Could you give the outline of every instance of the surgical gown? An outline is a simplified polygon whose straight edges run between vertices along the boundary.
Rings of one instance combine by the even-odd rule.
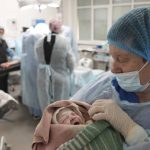
[[[34,48],[35,44],[37,41],[41,36],[40,34],[36,34],[30,33],[24,35],[22,40],[23,40],[22,46],[23,52],[21,62],[21,74],[22,92],[22,98],[23,104],[27,106],[29,109],[32,115],[37,116],[41,116],[40,106],[39,105],[37,93],[37,62],[35,58]]]
[[[102,99],[114,99],[121,107],[125,112],[127,112],[130,117],[136,122],[140,125],[147,131],[148,135],[150,135],[150,119],[148,119],[150,115],[150,102],[140,103],[135,103],[129,102],[126,98],[122,99],[120,97],[118,92],[112,84],[112,81],[114,78],[113,74],[110,72],[102,72],[95,80],[90,82],[76,93],[71,99],[74,100],[79,100],[84,101],[89,103],[93,103],[95,100]],[[124,143],[124,150],[148,150],[150,147],[150,137],[149,140],[148,140],[143,143],[137,145],[129,146]]]
[[[64,26],[63,24],[62,28],[62,32],[61,35],[64,36],[64,37],[68,42],[70,45],[72,52],[75,57],[74,57],[76,64],[78,60],[78,48],[77,43],[74,36],[72,29],[68,26]]]
[[[59,35],[56,35],[56,40],[52,51],[51,60],[50,64],[48,66],[45,62],[44,55],[43,43],[44,39],[39,40],[36,46],[36,55],[38,63],[38,73],[37,78],[38,96],[41,110],[43,110],[46,106],[54,101],[64,99],[69,99],[71,91],[71,87],[70,89],[71,83],[71,75],[73,71],[74,66],[74,62],[73,55],[72,53],[69,45],[65,38]]]

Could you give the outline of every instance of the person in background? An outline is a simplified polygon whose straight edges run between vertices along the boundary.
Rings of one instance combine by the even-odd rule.
[[[30,27],[27,31],[23,33],[21,38],[22,40],[22,48],[21,67],[21,88],[22,94],[21,92],[22,98],[22,102],[28,109],[34,120],[35,119],[39,119],[41,116],[41,112],[38,99],[38,95],[37,88],[38,90],[37,83],[37,71],[38,63],[35,57],[35,46],[38,40],[49,33],[49,28],[47,24],[45,23],[39,23],[33,28],[34,27]]]
[[[19,63],[19,60],[16,59],[14,51],[10,49],[9,48],[6,42],[3,37],[5,32],[4,27],[0,26],[0,68],[2,69],[6,69],[15,64]],[[0,75],[0,89],[6,92],[8,92],[8,82],[7,84],[8,78],[8,74],[2,74],[4,75]],[[10,58],[11,60],[8,59]]]
[[[111,72],[106,72],[102,74],[93,82],[84,87],[71,98],[77,100],[85,101],[92,104],[91,108],[89,110],[89,114],[93,120],[105,120],[109,122],[113,127],[121,133],[124,138],[124,150],[148,150],[150,146],[150,131],[149,133],[150,125],[149,117],[150,115],[150,8],[137,8],[130,11],[117,20],[110,29],[107,36],[109,47],[110,54],[112,57],[111,68]]]
[[[38,84],[37,83],[38,91],[38,95],[39,101],[41,108],[42,112],[46,106],[52,102],[63,99],[68,99],[70,98],[71,88],[70,89],[71,81],[71,75],[74,69],[74,63],[73,54],[71,50],[70,46],[66,39],[60,35],[61,29],[61,23],[58,19],[54,19],[50,21],[49,26],[51,33],[38,41],[36,45],[36,53],[38,64],[38,80],[37,78]]]
[[[78,49],[77,42],[76,41],[72,30],[71,27],[64,25],[62,25],[61,30],[61,35],[65,37],[70,45],[71,48],[74,56],[75,62],[76,65],[78,62]]]

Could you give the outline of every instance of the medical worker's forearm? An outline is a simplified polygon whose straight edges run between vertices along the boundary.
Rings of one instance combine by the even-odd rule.
[[[149,150],[150,146],[150,137],[149,137],[142,142],[137,143],[133,145],[129,145],[125,143],[123,145],[123,150]]]
[[[94,120],[105,120],[109,122],[113,127],[121,133],[124,138],[127,145],[136,145],[134,144],[145,142],[143,141],[147,140],[148,136],[147,132],[140,126],[130,118],[127,113],[126,113],[119,107],[117,103],[112,100],[98,100],[93,103],[91,108],[89,110],[89,114],[92,118]]]
[[[147,141],[149,141],[148,134],[147,133],[141,126],[137,125],[135,126],[130,130],[125,139],[126,143],[129,145],[134,145],[143,143]]]

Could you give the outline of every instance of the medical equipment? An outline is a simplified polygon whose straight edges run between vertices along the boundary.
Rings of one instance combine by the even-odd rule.
[[[79,60],[79,66],[81,66],[87,68],[91,68],[92,70],[93,66],[93,60],[89,58],[83,58]]]

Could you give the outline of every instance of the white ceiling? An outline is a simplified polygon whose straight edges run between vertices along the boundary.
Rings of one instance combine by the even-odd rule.
[[[52,5],[52,4],[58,7],[60,6],[61,0],[17,0],[17,1],[19,5],[19,7],[23,7],[28,5],[39,4],[37,5],[42,4],[47,4]]]

